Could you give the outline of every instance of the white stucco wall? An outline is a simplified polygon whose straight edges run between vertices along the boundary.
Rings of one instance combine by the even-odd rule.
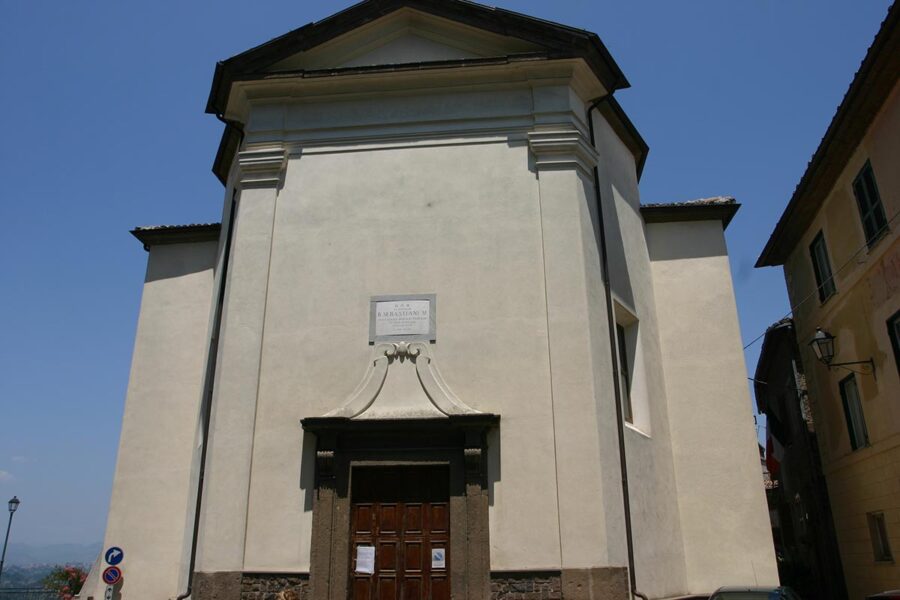
[[[206,356],[209,316],[212,304],[213,268],[217,244],[212,242],[155,246],[151,247],[141,304],[104,546],[118,546],[124,549],[122,598],[170,598],[184,591],[195,485],[193,470],[198,442],[199,413]],[[91,571],[99,579],[101,569]]]
[[[244,148],[287,152],[288,158],[278,187],[245,189],[240,197],[223,330],[198,570],[308,572],[312,521],[313,447],[298,425],[301,418],[322,415],[342,405],[364,375],[371,351],[368,341],[368,300],[378,294],[437,293],[438,331],[432,354],[448,386],[469,407],[503,415],[499,434],[492,437],[490,481],[491,569],[581,568],[627,565],[608,326],[598,252],[596,204],[590,172],[567,158],[543,160],[528,140],[529,133],[567,130],[586,140],[585,99],[557,80],[550,84],[524,83],[443,89],[440,96],[413,90],[397,94],[297,102],[251,101]],[[702,254],[714,245],[713,262],[656,260],[652,238],[645,242],[633,156],[607,123],[595,122],[615,302],[638,320],[635,365],[635,425],[626,427],[638,588],[657,596],[707,588],[712,582],[768,581],[775,568],[767,526],[756,539],[741,525],[723,533],[722,548],[701,549],[710,524],[699,517],[729,525],[729,516],[720,516],[721,493],[707,494],[717,473],[685,464],[694,432],[685,424],[685,403],[727,397],[732,408],[706,413],[716,431],[744,431],[749,454],[718,460],[733,504],[728,514],[748,523],[766,514],[749,416],[731,283],[720,223],[712,242],[705,236],[658,242],[657,255],[678,246]],[[669,337],[693,298],[672,299],[704,287],[722,303],[690,313],[693,326],[719,310],[726,325],[711,346],[696,349],[697,359],[719,361],[718,375],[697,398],[697,373],[679,379],[684,358]],[[669,274],[669,267],[699,279],[696,288]],[[752,541],[751,562],[742,561],[743,545]],[[674,388],[665,375],[676,372]]]
[[[707,593],[722,585],[777,584],[778,578],[759,460],[726,246],[721,221],[709,221],[648,224],[646,230],[656,298],[665,299],[656,305],[667,394],[688,589],[692,593]]]
[[[489,474],[492,569],[624,566],[626,561],[616,445],[605,309],[591,208],[595,200],[589,175],[573,166],[537,172],[526,135],[538,121],[547,128],[584,129],[582,100],[568,86],[520,84],[445,91],[441,97],[420,93],[323,102],[253,104],[247,134],[248,147],[293,143],[280,188],[244,190],[240,198],[221,342],[220,373],[243,378],[241,385],[225,385],[225,375],[218,376],[199,567],[202,571],[248,570],[302,572],[310,568],[312,448],[303,438],[300,418],[325,414],[341,405],[363,377],[371,350],[368,344],[368,299],[378,294],[437,293],[439,338],[432,348],[438,366],[455,395],[475,409],[502,414],[499,442],[491,452],[501,460]]]
[[[196,571],[308,573],[311,559],[314,440],[304,437],[299,421],[338,409],[356,388],[370,363],[369,298],[375,295],[433,293],[437,296],[437,342],[430,347],[437,367],[454,394],[471,408],[502,415],[501,426],[490,438],[488,479],[491,570],[625,567],[627,559],[608,315],[600,264],[597,208],[591,167],[598,162],[614,300],[637,324],[634,364],[635,423],[626,427],[638,589],[654,597],[712,589],[712,582],[770,582],[774,564],[749,410],[730,276],[720,223],[643,226],[633,155],[601,117],[595,118],[597,148],[589,148],[585,106],[604,91],[580,62],[560,61],[383,77],[237,83],[229,115],[246,123],[244,141],[229,178],[239,189],[218,353]],[[154,249],[150,263],[180,275],[148,281],[142,312],[107,542],[125,546],[142,537],[148,547],[135,580],[166,597],[184,577],[195,436],[212,287],[213,243],[201,250]],[[186,507],[151,531],[150,523],[159,518],[159,490],[146,489],[156,475],[165,479],[166,509]],[[390,379],[378,401],[395,412],[405,401],[400,395]],[[166,457],[135,482],[129,476],[148,455]],[[340,52],[346,62],[373,56],[346,48]],[[404,54],[401,39],[383,55]],[[203,264],[189,275],[189,259]],[[691,330],[691,345],[679,338]]]
[[[634,157],[607,122],[594,113],[595,136],[600,157],[602,193],[613,299],[637,319],[636,353],[629,358],[632,363],[631,393],[635,425],[625,424],[625,437],[628,466],[637,585],[639,591],[652,597],[674,596],[687,591],[679,510],[679,497],[676,485],[668,413],[667,392],[663,373],[656,308],[657,296],[668,302],[668,297],[656,295],[642,217]]]
[[[501,429],[501,450],[521,459],[503,464],[500,480],[494,484],[494,500],[509,507],[490,522],[500,564],[514,545],[505,541],[525,513],[532,526],[515,540],[534,544],[528,566],[549,567],[559,563],[555,489],[525,485],[529,478],[516,471],[527,467],[532,476],[553,480],[552,437],[541,260],[540,225],[534,177],[527,169],[527,147],[509,148],[503,139],[488,144],[309,154],[291,161],[278,203],[273,244],[251,482],[246,565],[248,569],[308,569],[312,511],[302,488],[312,480],[301,471],[302,417],[322,415],[340,406],[363,377],[371,350],[368,344],[369,297],[376,294],[437,293],[438,339],[432,350],[444,378],[460,399],[477,409],[511,416]],[[272,494],[273,488],[290,492]]]

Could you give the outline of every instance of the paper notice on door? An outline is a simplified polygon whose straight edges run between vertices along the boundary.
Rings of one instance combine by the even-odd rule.
[[[370,574],[374,574],[375,570],[375,546],[357,546],[356,563],[355,573]]]
[[[442,548],[443,549],[432,549],[431,553],[432,555],[432,563],[431,565],[432,569],[446,569],[446,550]]]

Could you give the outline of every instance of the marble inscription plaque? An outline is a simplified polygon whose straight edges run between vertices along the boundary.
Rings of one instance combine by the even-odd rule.
[[[406,341],[435,339],[435,319],[434,308],[435,300],[433,295],[422,295],[418,296],[385,296],[372,298],[371,305],[370,341],[402,340]]]
[[[430,328],[430,302],[426,300],[410,300],[408,301],[385,301],[376,303],[376,323],[375,330],[376,336],[415,335],[427,335]]]

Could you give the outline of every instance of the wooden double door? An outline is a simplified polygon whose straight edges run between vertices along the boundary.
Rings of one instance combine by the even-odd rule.
[[[435,466],[410,467],[370,467],[354,468],[352,473],[350,566],[351,600],[450,600],[450,540],[449,473],[447,467]]]

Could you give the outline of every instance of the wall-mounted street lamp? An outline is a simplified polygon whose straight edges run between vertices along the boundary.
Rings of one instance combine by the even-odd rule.
[[[874,378],[876,375],[874,360],[871,358],[867,360],[836,363],[832,362],[835,355],[835,337],[828,332],[818,327],[816,332],[809,344],[813,349],[818,360],[830,368],[854,365],[868,364],[871,369]]]
[[[8,502],[9,519],[4,542],[2,554],[0,557],[0,577],[2,577],[3,567],[11,525],[13,515],[17,509],[21,501],[15,496]]]

